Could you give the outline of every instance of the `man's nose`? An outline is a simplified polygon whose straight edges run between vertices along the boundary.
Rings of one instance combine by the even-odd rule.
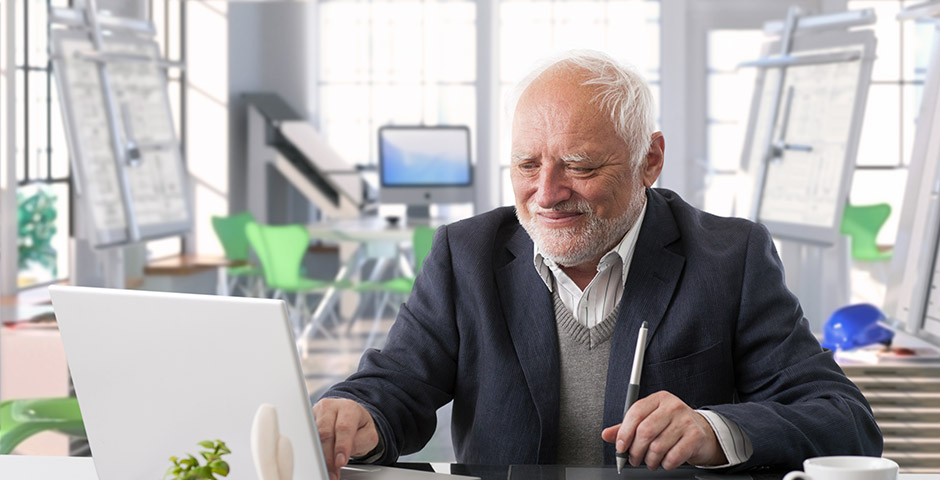
[[[536,200],[538,206],[545,209],[549,209],[571,197],[571,187],[570,182],[562,167],[554,166],[550,168],[543,168],[539,175],[537,187]]]

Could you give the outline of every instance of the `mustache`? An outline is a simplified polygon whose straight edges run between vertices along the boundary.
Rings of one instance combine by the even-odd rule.
[[[536,202],[530,202],[528,209],[531,214],[536,214],[546,212],[566,212],[589,213],[593,212],[590,203],[583,199],[578,200],[567,200],[559,203],[550,208],[543,208],[538,206]]]

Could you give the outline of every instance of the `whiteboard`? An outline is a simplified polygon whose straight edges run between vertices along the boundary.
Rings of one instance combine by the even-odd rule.
[[[790,55],[796,59],[843,55],[841,60],[816,63],[795,63],[784,68],[763,68],[757,77],[752,110],[742,164],[763,172],[754,179],[762,185],[757,190],[756,220],[766,225],[774,236],[823,245],[833,245],[838,239],[844,205],[848,196],[871,73],[875,39],[872,31],[854,31],[795,36]],[[768,144],[782,142],[794,148],[783,148],[778,156],[764,164]],[[782,74],[784,79],[779,108],[774,116],[778,82]],[[764,49],[765,56],[780,49],[778,42],[768,42]]]
[[[52,31],[53,67],[62,107],[70,153],[78,184],[77,188],[92,221],[93,238],[88,239],[95,246],[112,245],[179,234],[189,230],[192,224],[191,204],[188,193],[187,178],[173,124],[164,69],[154,62],[132,61],[108,62],[107,67],[112,95],[124,116],[119,119],[121,145],[129,139],[144,147],[140,151],[140,162],[134,165],[119,162],[115,153],[102,80],[98,63],[77,55],[95,53],[94,44],[85,32],[60,29]],[[161,59],[159,46],[152,40],[129,35],[105,36],[104,52]],[[123,187],[129,190],[128,205],[122,193]],[[132,231],[139,232],[139,239],[132,238]]]

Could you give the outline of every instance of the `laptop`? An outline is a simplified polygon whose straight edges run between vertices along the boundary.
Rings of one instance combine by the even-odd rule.
[[[253,435],[259,462],[269,468],[291,471],[294,479],[329,480],[284,301],[278,300],[62,286],[50,286],[50,293],[99,480],[162,478],[172,465],[169,457],[186,458],[190,453],[203,463],[200,442],[222,440],[231,452],[221,457],[230,467],[229,480],[260,478],[252,450]],[[455,478],[451,475],[375,466],[356,466],[344,469],[342,479],[414,479]],[[284,455],[285,450],[292,450],[292,459]]]

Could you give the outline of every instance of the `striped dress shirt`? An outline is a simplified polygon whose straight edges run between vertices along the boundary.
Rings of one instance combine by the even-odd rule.
[[[562,303],[579,323],[590,329],[605,319],[620,302],[640,229],[646,214],[645,204],[637,220],[615,247],[601,258],[597,267],[597,274],[583,291],[564,272],[556,263],[542,255],[537,244],[534,248],[534,261],[535,267],[549,291],[557,291]],[[707,420],[714,432],[729,463],[718,466],[701,468],[721,468],[737,465],[746,461],[754,451],[749,438],[736,423],[717,413],[709,410],[695,410]]]

